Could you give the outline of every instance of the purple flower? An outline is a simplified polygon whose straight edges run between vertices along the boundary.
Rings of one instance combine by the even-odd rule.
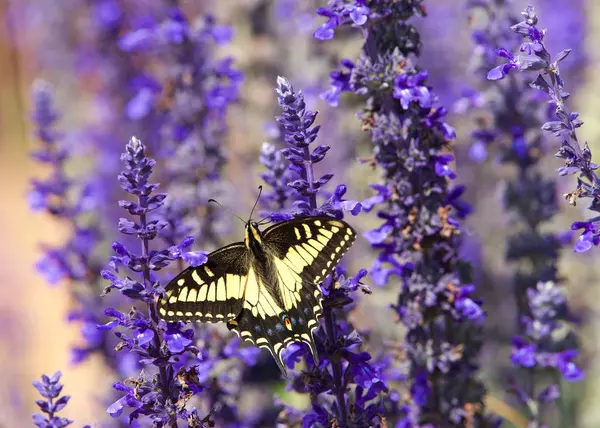
[[[527,344],[524,340],[517,336],[513,338],[513,351],[511,357],[511,361],[514,365],[518,366],[527,367],[532,367],[536,365],[536,349],[534,345]]]
[[[428,384],[427,379],[427,375],[424,371],[415,376],[414,381],[411,387],[411,395],[416,405],[420,406],[424,406],[431,394],[431,389]]]
[[[496,67],[489,71],[487,78],[491,80],[503,80],[508,74],[512,69],[519,70],[518,60],[519,58],[514,56],[514,55],[505,49],[501,48],[496,51],[498,56],[504,58],[508,60],[508,62]]]
[[[184,329],[181,323],[166,325],[158,316],[155,299],[162,295],[162,285],[152,277],[151,271],[158,271],[182,256],[182,250],[193,243],[193,238],[186,238],[179,246],[157,250],[151,249],[150,244],[169,223],[153,218],[163,205],[167,194],[155,193],[159,185],[149,182],[156,162],[147,157],[145,147],[137,138],[132,138],[126,146],[126,151],[120,156],[125,166],[119,177],[122,189],[135,197],[135,201],[121,201],[119,205],[138,221],[121,218],[118,231],[126,235],[134,235],[141,241],[142,251],[139,256],[119,242],[112,243],[115,254],[110,261],[115,273],[106,269],[101,275],[111,283],[105,290],[117,289],[128,298],[145,302],[146,311],[142,312],[134,308],[126,314],[113,309],[106,310],[105,314],[115,319],[99,327],[104,330],[113,330],[120,341],[117,350],[125,348],[137,355],[141,364],[155,367],[155,375],[143,372],[138,376],[127,380],[136,386],[135,390],[118,381],[112,388],[125,394],[107,408],[107,412],[114,417],[119,417],[125,407],[130,409],[129,422],[145,414],[154,424],[177,426],[177,418],[187,420],[191,413],[184,407],[189,398],[203,389],[192,365],[186,367],[176,355],[182,355],[191,363],[197,360],[198,350],[193,344],[193,329]],[[117,275],[120,270],[119,265],[140,277],[139,282],[129,277],[122,278]]]
[[[63,417],[56,416],[57,413],[64,409],[70,399],[69,395],[60,396],[63,386],[59,383],[61,375],[61,371],[57,371],[53,376],[42,375],[42,381],[33,381],[33,385],[37,390],[46,400],[37,400],[36,403],[40,409],[45,415],[41,414],[34,414],[33,419],[34,425],[40,428],[63,428],[73,423],[73,421]],[[84,428],[90,428],[87,424]]]
[[[529,289],[527,295],[529,311],[531,315],[522,317],[523,330],[525,334],[513,337],[513,349],[510,361],[517,367],[524,367],[528,369],[521,377],[528,376],[540,383],[539,375],[533,378],[532,374],[553,371],[568,381],[583,381],[584,373],[574,361],[578,354],[576,349],[570,346],[569,342],[558,338],[556,332],[560,330],[566,331],[566,321],[573,319],[572,315],[568,313],[567,302],[562,290],[552,281],[538,283],[535,289]],[[513,388],[522,402],[529,407],[532,399],[541,402],[551,401],[553,397],[560,395],[560,387],[554,384],[546,385],[543,391],[536,397],[531,397],[516,380]],[[533,414],[533,418],[538,419],[539,415]],[[528,384],[523,380],[524,385]]]
[[[577,356],[577,352],[575,350],[569,349],[557,355],[557,362],[556,364],[558,369],[563,376],[564,379],[571,382],[584,380],[584,374],[582,370],[572,361]]]
[[[565,166],[559,170],[560,175],[570,175],[579,170],[580,176],[575,190],[568,193],[564,196],[574,206],[578,198],[588,198],[592,199],[590,210],[600,212],[600,204],[596,203],[600,195],[600,180],[594,172],[598,167],[592,160],[592,154],[586,142],[581,147],[575,130],[583,124],[576,112],[569,112],[566,108],[569,94],[564,91],[564,82],[560,73],[559,64],[571,53],[568,49],[560,52],[553,58],[547,50],[544,42],[545,32],[537,28],[538,19],[532,6],[528,6],[522,14],[526,19],[514,25],[510,28],[525,40],[518,49],[526,54],[519,57],[519,64],[518,71],[534,71],[538,72],[536,79],[530,83],[531,87],[546,94],[554,108],[555,120],[550,120],[542,125],[541,129],[548,131],[561,139],[561,147],[556,156],[565,160]],[[586,251],[592,238],[588,235],[578,245],[578,251]]]
[[[29,201],[33,210],[51,215],[55,220],[68,228],[71,232],[63,243],[58,245],[42,245],[44,255],[36,262],[36,270],[52,285],[60,283],[69,287],[77,307],[69,316],[69,321],[81,323],[82,341],[72,348],[73,362],[81,362],[94,353],[100,353],[110,365],[114,358],[112,354],[113,343],[105,337],[104,333],[95,330],[95,326],[102,315],[99,303],[100,278],[98,266],[100,262],[95,258],[95,250],[102,237],[100,233],[99,220],[90,220],[99,203],[99,194],[92,183],[95,178],[86,176],[68,177],[66,173],[67,163],[76,158],[67,142],[67,136],[57,131],[54,127],[60,115],[55,106],[52,91],[49,85],[38,80],[33,87],[34,108],[33,117],[37,126],[36,133],[42,145],[33,153],[34,160],[52,167],[52,172],[48,178],[31,180],[33,188],[29,195]]]
[[[361,338],[343,319],[343,310],[351,306],[353,301],[351,294],[359,289],[367,295],[371,289],[360,281],[368,274],[364,268],[354,276],[347,278],[339,265],[332,275],[323,282],[323,315],[320,326],[315,335],[315,340],[321,362],[317,364],[305,345],[299,343],[290,345],[283,356],[286,367],[293,369],[303,356],[308,364],[303,373],[293,372],[287,388],[317,397],[326,393],[334,396],[335,405],[316,399],[312,399],[312,410],[303,416],[303,426],[308,427],[317,424],[327,425],[336,421],[341,425],[371,426],[374,420],[379,419],[382,408],[380,403],[366,404],[388,390],[386,383],[377,367],[370,362],[371,356],[367,353],[356,352],[355,348],[360,344]],[[334,174],[325,174],[319,178],[314,177],[313,165],[324,159],[331,147],[323,145],[313,146],[320,126],[313,126],[317,113],[306,109],[304,97],[301,91],[295,91],[290,82],[282,77],[278,77],[276,93],[283,114],[276,118],[281,127],[280,137],[289,145],[278,153],[272,145],[263,145],[261,152],[261,161],[269,170],[261,175],[274,191],[268,194],[268,205],[280,211],[270,214],[271,221],[285,220],[294,217],[305,217],[324,214],[341,219],[345,211],[357,216],[361,211],[363,205],[358,201],[345,199],[348,188],[342,184],[338,185],[329,196],[322,189],[332,178]],[[344,395],[352,384],[356,384],[357,396],[353,403]],[[320,195],[325,200],[319,205]],[[297,414],[293,409],[289,409],[290,414]],[[281,418],[280,422],[292,423]],[[289,208],[293,200],[294,209]],[[350,404],[354,411],[349,413]]]
[[[451,155],[441,155],[436,157],[435,165],[434,166],[436,174],[441,177],[447,176],[450,179],[455,179],[457,175],[453,172],[448,164],[454,160],[454,157]]]
[[[505,208],[519,226],[519,232],[511,234],[507,241],[506,260],[516,265],[511,290],[515,295],[511,299],[517,302],[517,315],[521,329],[513,339],[512,364],[528,370],[519,370],[513,388],[526,408],[538,407],[540,398],[533,395],[532,390],[550,387],[538,373],[545,367],[556,368],[554,352],[561,347],[552,337],[552,332],[558,328],[567,312],[564,297],[556,284],[560,278],[557,267],[559,254],[566,241],[559,235],[546,232],[545,224],[559,211],[555,180],[546,178],[541,163],[550,145],[542,131],[544,127],[558,135],[567,136],[564,125],[559,121],[551,121],[542,126],[542,121],[549,111],[538,90],[547,92],[548,86],[540,76],[533,84],[526,75],[517,72],[528,70],[544,71],[552,62],[543,45],[544,33],[536,28],[537,18],[530,6],[524,13],[525,20],[518,23],[507,4],[488,1],[472,1],[470,7],[484,12],[487,22],[475,38],[477,45],[476,55],[481,55],[476,77],[481,83],[483,103],[491,120],[477,118],[479,126],[472,134],[473,141],[484,141],[487,148],[500,151],[502,161],[514,165],[518,173],[506,183],[503,197]],[[576,245],[576,251],[584,251],[590,248],[593,235],[586,224],[577,224],[571,229],[584,228],[584,233]],[[543,415],[537,409],[531,412],[531,422],[538,425]],[[482,52],[490,53],[495,50],[502,64],[497,65],[495,55],[481,56]],[[574,173],[567,162],[567,167],[560,174]],[[488,80],[503,80],[490,87]],[[510,145],[492,144],[510,140]],[[570,152],[564,151],[568,159]],[[503,79],[510,73],[510,78]]]
[[[433,100],[429,88],[424,85],[424,82],[428,79],[428,74],[425,70],[414,75],[404,74],[398,74],[395,79],[393,96],[399,100],[403,109],[408,109],[409,106],[413,101],[423,108],[431,108]]]
[[[266,142],[261,146],[260,159],[260,163],[268,170],[260,175],[263,180],[271,189],[263,192],[261,200],[270,209],[278,211],[283,210],[288,200],[295,191],[287,184],[300,178],[297,173],[289,168],[289,163],[285,158],[281,150],[279,150],[272,144]]]
[[[583,124],[577,114],[566,109],[568,94],[564,90],[564,82],[560,74],[559,65],[569,54],[571,50],[565,50],[552,57],[546,48],[544,40],[546,33],[537,27],[538,20],[533,7],[528,6],[523,13],[524,20],[509,27],[522,42],[509,47],[511,51],[519,50],[520,54],[513,55],[503,49],[502,56],[511,57],[517,71],[537,71],[537,77],[528,86],[547,95],[550,100],[554,118],[541,125],[525,118],[518,121],[550,132],[561,139],[562,145],[556,156],[565,160],[565,166],[559,170],[559,175],[569,175],[579,171],[578,187],[564,196],[574,206],[578,197],[592,198],[591,211],[600,211],[596,203],[600,181],[594,171],[598,166],[592,162],[591,151],[586,143],[581,147],[575,130]],[[533,368],[554,369],[567,380],[576,381],[583,379],[583,373],[572,360],[578,355],[573,343],[558,340],[553,332],[565,326],[565,321],[571,319],[564,296],[557,283],[558,279],[555,268],[550,271],[545,268],[519,287],[526,290],[526,302],[530,312],[520,315],[525,334],[517,338],[519,345],[513,353],[513,362]],[[507,199],[510,204],[521,207],[525,221],[534,227],[557,211],[554,201],[554,183],[547,184],[537,176],[533,177],[538,184],[515,183]],[[564,240],[557,236],[550,239],[536,232],[512,241],[511,255],[523,257],[538,242],[537,247],[546,249],[529,257],[539,266],[551,266],[556,263],[557,252]],[[596,220],[574,222],[572,230],[584,229],[575,245],[575,252],[583,252],[598,244]],[[523,171],[536,161],[530,154],[523,137],[520,137],[519,164]],[[513,135],[526,135],[523,131],[518,128],[512,130]],[[530,146],[537,150],[541,146],[535,139]],[[533,398],[521,393],[526,404]],[[534,413],[532,419],[538,424],[539,416]],[[529,97],[539,104],[541,98]],[[541,184],[545,184],[547,191],[543,191]],[[510,95],[515,100],[512,88]],[[529,373],[536,373],[530,369]]]
[[[339,97],[342,92],[351,91],[351,85],[350,79],[351,75],[351,71],[354,67],[354,63],[348,59],[341,60],[341,66],[347,70],[335,70],[330,73],[330,80],[331,88],[320,94],[320,97],[328,103],[332,107],[338,107]]]
[[[316,13],[329,19],[319,27],[313,34],[315,39],[322,40],[331,40],[334,36],[334,29],[345,24],[352,24],[356,26],[361,26],[365,24],[372,13],[371,9],[365,6],[365,0],[354,0],[348,2],[337,0],[331,0],[326,8],[319,8]]]
[[[378,184],[371,184],[370,186],[376,193],[376,195],[370,197],[362,202],[362,209],[367,212],[371,211],[374,206],[382,203],[390,199],[392,195],[391,189],[384,185]]]
[[[463,316],[472,321],[477,322],[483,322],[484,318],[485,318],[484,313],[480,305],[473,300],[469,297],[462,297],[457,300],[456,304],[456,308],[460,313]]]
[[[583,232],[579,238],[578,238],[574,247],[574,252],[583,252],[587,251],[593,247],[591,246],[597,246],[600,242],[600,234],[597,227],[596,222],[590,221],[580,221],[572,223],[571,230],[576,230],[583,229]]]
[[[170,323],[167,328],[164,334],[165,342],[169,350],[173,353],[179,353],[184,351],[186,347],[192,344],[193,330],[189,329],[181,332],[182,327],[181,325]]]
[[[410,375],[407,380],[411,393],[410,416],[403,419],[406,426],[423,424],[432,419],[450,421],[458,427],[465,424],[465,405],[482,399],[484,389],[478,380],[475,361],[481,345],[481,339],[477,339],[484,315],[479,302],[471,296],[473,287],[461,284],[458,254],[461,243],[459,218],[464,217],[469,209],[459,202],[460,190],[451,190],[448,181],[457,177],[448,164],[455,158],[446,151],[449,141],[455,137],[455,130],[445,122],[446,108],[439,106],[435,92],[428,84],[428,73],[413,62],[418,57],[421,40],[410,19],[425,12],[420,7],[387,0],[372,2],[340,2],[331,0],[327,9],[318,12],[330,19],[314,33],[317,39],[333,38],[333,28],[345,25],[358,25],[344,14],[348,5],[366,7],[370,11],[360,20],[364,42],[361,56],[344,70],[331,75],[332,89],[326,96],[330,104],[337,103],[339,93],[346,90],[364,98],[365,107],[359,115],[363,130],[369,131],[372,143],[373,157],[369,162],[378,167],[383,180],[372,187],[377,194],[362,202],[365,212],[377,207],[378,226],[362,235],[380,252],[370,271],[371,277],[377,285],[396,284],[399,294],[397,303],[392,306],[407,329],[403,350],[407,356]],[[474,418],[484,423],[483,409],[479,407]],[[459,330],[465,334],[454,335]]]

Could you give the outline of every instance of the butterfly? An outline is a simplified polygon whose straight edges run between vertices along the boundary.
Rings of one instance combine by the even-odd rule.
[[[276,223],[262,232],[258,223],[251,221],[246,222],[244,242],[233,243],[210,253],[205,264],[197,267],[189,267],[178,275],[166,286],[164,295],[158,302],[159,315],[166,321],[203,322],[210,323],[223,322],[243,340],[270,351],[283,375],[288,377],[282,358],[282,353],[292,342],[303,342],[307,344],[316,363],[318,359],[313,333],[318,326],[318,320],[322,313],[322,294],[318,284],[328,276],[354,242],[357,234],[346,222],[326,216],[315,216]]]

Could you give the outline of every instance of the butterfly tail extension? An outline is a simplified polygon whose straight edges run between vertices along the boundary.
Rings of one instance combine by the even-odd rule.
[[[295,341],[302,342],[307,345],[314,361],[315,365],[319,365],[319,360],[316,343],[314,339],[314,332],[319,326],[319,319],[322,314],[321,294],[319,292],[316,296],[306,291],[303,299],[298,302],[296,308],[293,308],[288,311],[289,316],[292,321],[292,325],[293,337]]]

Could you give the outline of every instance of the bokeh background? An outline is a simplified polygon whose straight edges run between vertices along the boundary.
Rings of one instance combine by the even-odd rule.
[[[78,326],[65,321],[71,303],[68,285],[60,283],[50,288],[33,267],[40,254],[40,243],[62,242],[67,233],[51,217],[30,212],[26,198],[30,179],[49,173],[29,158],[37,143],[32,133],[30,86],[40,76],[54,85],[58,106],[64,111],[60,126],[66,132],[90,123],[102,128],[104,118],[94,97],[105,76],[97,76],[83,64],[73,67],[83,46],[93,42],[93,23],[89,21],[91,2],[75,0],[0,0],[0,262],[0,401],[1,427],[29,426],[37,395],[30,381],[60,368],[64,374],[65,391],[73,397],[64,415],[83,423],[106,420],[105,405],[100,398],[113,382],[97,357],[78,365],[70,364],[70,347],[79,340]],[[320,1],[266,0],[206,1],[183,0],[182,4],[191,16],[209,11],[222,23],[234,26],[233,42],[221,49],[232,56],[245,75],[240,102],[230,109],[225,174],[230,184],[230,197],[239,213],[247,212],[253,202],[260,168],[257,162],[261,143],[269,138],[269,125],[277,111],[273,88],[277,74],[286,75],[297,87],[306,90],[309,107],[320,110],[319,122],[323,125],[319,141],[334,146],[341,162],[335,172],[340,179],[353,185],[355,200],[368,196],[369,177],[352,160],[368,152],[351,109],[339,112],[327,106],[316,95],[327,86],[327,75],[341,57],[355,57],[361,44],[350,34],[328,45],[314,41],[310,33],[322,22],[313,12]],[[512,267],[504,261],[503,250],[510,223],[503,210],[500,198],[503,180],[515,172],[504,167],[475,166],[465,155],[471,123],[460,115],[450,113],[449,122],[459,130],[456,143],[458,179],[469,187],[468,199],[477,209],[468,221],[467,252],[477,268],[479,285],[489,316],[487,345],[481,358],[485,377],[491,390],[491,405],[501,410],[505,394],[501,367],[506,367],[510,350],[507,344],[514,321],[513,301],[506,297]],[[549,44],[554,52],[569,46],[577,53],[577,62],[568,69],[567,81],[574,106],[586,124],[580,133],[596,153],[600,148],[597,116],[600,109],[600,2],[593,0],[532,0],[549,32]],[[600,326],[598,322],[600,266],[596,249],[576,257],[567,247],[562,253],[560,271],[565,278],[573,311],[585,316],[581,332],[586,381],[567,391],[580,427],[600,427],[600,366],[596,358]],[[443,103],[451,109],[468,83],[467,70],[473,47],[462,0],[429,0],[426,4],[430,17],[419,23],[424,45],[422,65],[430,71],[431,82]],[[367,302],[363,301],[354,315],[365,327],[378,327],[381,334],[401,339],[401,333],[385,309],[397,291],[377,288]],[[567,230],[572,221],[584,216],[584,208],[565,205],[550,227],[555,231]],[[560,163],[550,156],[545,162],[548,176],[553,176]],[[88,160],[84,155],[71,167],[75,174],[84,170]],[[559,187],[570,187],[573,176],[559,180]],[[364,255],[369,264],[373,257],[365,250]],[[515,1],[516,11],[526,6]]]

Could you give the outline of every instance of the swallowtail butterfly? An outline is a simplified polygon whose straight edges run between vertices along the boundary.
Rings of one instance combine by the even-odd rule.
[[[345,222],[326,216],[318,216],[286,221],[270,226],[262,233],[257,222],[247,221],[244,242],[233,243],[209,254],[207,262],[203,265],[186,269],[178,275],[166,286],[165,295],[159,302],[159,314],[165,321],[204,322],[208,323],[223,322],[242,339],[270,351],[283,374],[287,375],[282,359],[282,351],[293,342],[303,342],[308,345],[315,361],[319,362],[312,332],[318,327],[318,319],[322,313],[322,295],[318,284],[328,276],[355,240],[355,231]]]

